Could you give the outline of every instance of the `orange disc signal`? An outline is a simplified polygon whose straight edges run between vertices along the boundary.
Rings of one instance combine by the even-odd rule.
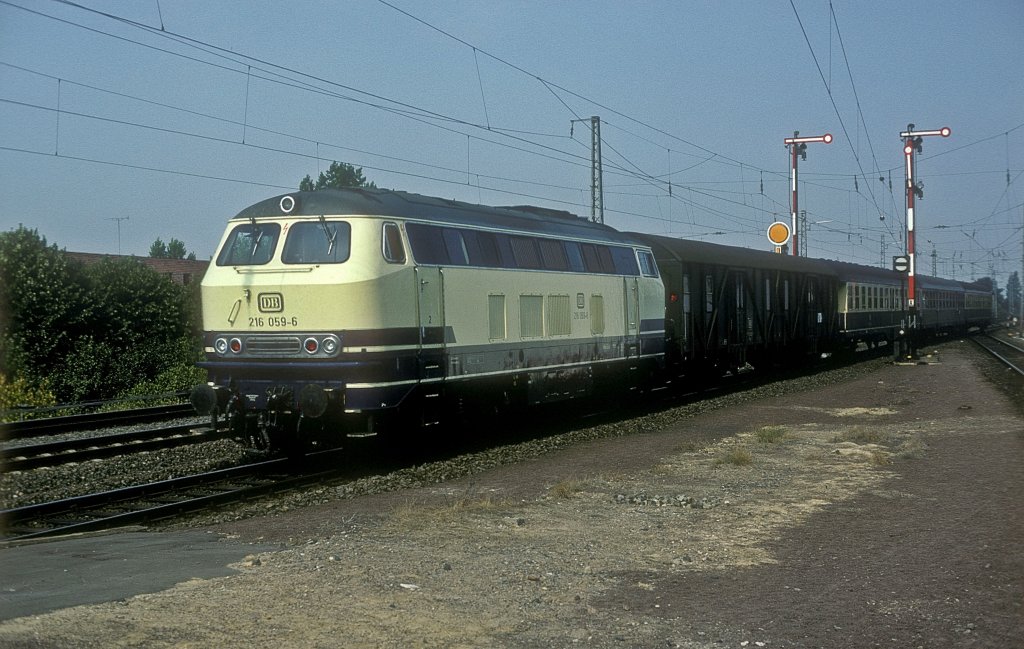
[[[770,242],[777,246],[781,246],[785,245],[789,242],[791,234],[789,225],[780,221],[776,221],[769,226],[767,233]]]

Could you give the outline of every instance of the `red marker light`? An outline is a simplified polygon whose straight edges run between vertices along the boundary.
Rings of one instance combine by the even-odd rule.
[[[913,150],[913,146],[908,145],[904,147],[904,152],[907,156],[911,154]]]
[[[823,137],[822,140],[824,143],[829,144],[832,142],[833,138],[834,137],[830,134],[826,133]]]
[[[951,134],[951,129],[948,127],[943,127],[940,131],[940,135],[943,137],[949,137]]]

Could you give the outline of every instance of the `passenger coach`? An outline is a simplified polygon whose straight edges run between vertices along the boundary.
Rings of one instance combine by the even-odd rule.
[[[664,353],[664,291],[651,248],[636,238],[563,212],[526,207],[492,208],[385,190],[352,189],[294,193],[257,203],[233,217],[201,286],[208,385],[197,387],[192,399],[201,412],[224,412],[233,430],[261,447],[285,447],[344,429],[349,435],[372,434],[414,420],[426,425],[470,407],[492,409],[568,399],[595,393],[602,386],[642,386],[658,369]]]

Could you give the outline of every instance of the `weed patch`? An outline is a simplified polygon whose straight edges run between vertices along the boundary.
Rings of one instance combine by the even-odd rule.
[[[744,466],[749,465],[753,462],[753,457],[750,451],[743,445],[735,445],[720,455],[715,461],[715,465],[727,464],[737,466]]]
[[[850,442],[861,445],[866,444],[888,444],[890,437],[889,433],[881,430],[859,426],[855,426],[837,436],[833,441],[836,442]]]
[[[787,430],[782,426],[765,426],[756,431],[755,436],[759,443],[766,444],[773,444],[781,442],[787,435]]]

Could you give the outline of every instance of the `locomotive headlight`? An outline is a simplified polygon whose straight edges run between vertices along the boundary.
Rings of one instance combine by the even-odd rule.
[[[215,351],[222,355],[226,353],[228,349],[228,343],[227,339],[223,338],[217,338],[214,344]]]
[[[324,339],[322,344],[322,348],[325,354],[331,355],[335,354],[338,350],[339,346],[339,340],[333,336],[329,336]]]
[[[316,338],[311,337],[304,340],[303,346],[306,352],[310,354],[314,354],[318,351],[319,347],[319,343]]]
[[[236,354],[240,353],[242,350],[242,341],[238,338],[232,338],[229,343],[229,347],[232,352]]]

